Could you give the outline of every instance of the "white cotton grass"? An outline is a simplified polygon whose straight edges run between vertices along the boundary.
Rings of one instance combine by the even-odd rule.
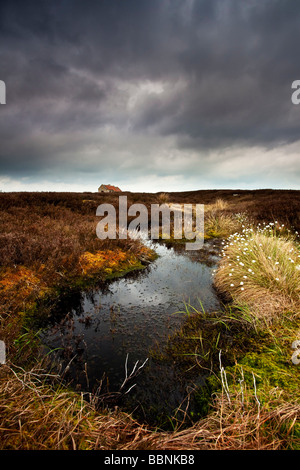
[[[298,240],[299,234],[293,237],[290,233],[286,234],[286,228],[277,221],[259,225],[255,228],[244,226],[241,232],[236,232],[227,239],[222,248],[222,256],[224,256],[216,273],[215,280],[216,287],[221,291],[230,293],[233,299],[257,305],[259,310],[262,304],[266,310],[269,302],[269,309],[276,304],[276,308],[281,309],[286,305],[291,305],[300,301],[300,252]]]

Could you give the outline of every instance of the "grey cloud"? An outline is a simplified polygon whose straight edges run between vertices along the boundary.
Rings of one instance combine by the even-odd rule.
[[[64,171],[69,167],[74,172],[92,172],[100,167],[108,171],[113,167],[123,175],[130,172],[152,171],[155,166],[161,175],[167,175],[166,162],[177,162],[168,172],[190,175],[190,162],[199,159],[199,166],[209,174],[223,157],[213,163],[208,157],[211,153],[232,147],[249,148],[260,146],[269,149],[299,141],[298,109],[290,102],[292,80],[299,79],[298,56],[300,5],[293,0],[250,0],[246,2],[235,0],[115,0],[91,1],[3,0],[0,5],[0,78],[7,83],[7,105],[0,108],[0,170],[3,175]],[[147,82],[161,84],[163,91],[147,90],[139,92],[140,85]],[[182,165],[178,164],[181,155]]]

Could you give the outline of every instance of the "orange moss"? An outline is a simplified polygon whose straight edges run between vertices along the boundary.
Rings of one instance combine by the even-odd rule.
[[[132,253],[119,249],[114,250],[98,251],[93,254],[89,252],[85,252],[80,258],[80,265],[82,269],[83,274],[90,274],[101,271],[107,274],[111,274],[114,272],[118,272],[129,268],[130,267],[137,267],[140,263],[139,259]]]
[[[8,267],[0,269],[0,295],[1,301],[0,310],[8,312],[22,312],[33,307],[37,301],[43,298],[47,295],[55,294],[56,288],[68,286],[68,288],[79,285],[86,277],[87,282],[96,275],[102,278],[107,278],[114,275],[119,275],[133,269],[142,268],[142,262],[153,258],[153,252],[148,248],[143,246],[135,247],[135,252],[118,248],[114,250],[103,250],[92,253],[87,251],[80,256],[77,269],[68,268],[68,256],[65,260],[65,270],[54,272],[50,270],[44,265],[36,266],[31,268],[23,266]]]
[[[33,300],[44,295],[47,291],[47,287],[43,281],[39,278],[38,273],[33,272],[31,269],[23,266],[19,266],[15,268],[7,268],[2,271],[0,278],[0,293],[2,302],[9,301],[21,306],[25,302]]]

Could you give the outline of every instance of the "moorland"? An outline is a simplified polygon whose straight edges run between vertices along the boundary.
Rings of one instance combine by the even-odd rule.
[[[140,203],[149,208],[153,203],[204,204],[205,210],[204,240],[218,239],[222,246],[219,263],[212,281],[224,303],[224,311],[211,314],[187,306],[186,318],[180,330],[172,337],[164,354],[177,363],[181,370],[198,367],[210,371],[206,387],[199,392],[199,402],[203,403],[203,414],[190,424],[175,422],[172,430],[158,429],[137,420],[119,408],[100,407],[95,397],[87,397],[73,389],[52,371],[49,357],[41,357],[39,340],[35,328],[35,319],[49,314],[60,296],[75,289],[85,289],[101,280],[113,279],[144,268],[155,259],[156,254],[138,238],[100,240],[96,235],[96,208],[103,203],[111,203],[118,209],[118,195],[97,193],[0,193],[0,338],[6,345],[6,363],[0,366],[0,448],[17,450],[32,449],[140,450],[177,449],[300,449],[300,371],[298,361],[298,342],[300,338],[300,253],[299,244],[300,222],[300,191],[263,189],[259,190],[203,190],[186,192],[138,193],[125,192],[129,204]]]

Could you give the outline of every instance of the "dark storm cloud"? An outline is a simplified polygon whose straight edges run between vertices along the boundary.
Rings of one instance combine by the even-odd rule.
[[[299,110],[291,104],[291,82],[300,77],[297,50],[300,38],[300,5],[293,0],[250,0],[246,2],[235,0],[124,0],[81,1],[9,0],[0,3],[0,78],[7,84],[7,105],[0,108],[0,170],[4,175],[31,174],[40,171],[54,171],[92,172],[98,169],[120,168],[122,173],[155,169],[163,175],[167,173],[166,163],[171,163],[170,173],[192,174],[197,162],[195,155],[201,155],[201,166],[209,174],[225,157],[220,154],[211,164],[210,153],[224,148],[239,147],[272,149],[276,146],[291,144],[299,140]],[[179,163],[180,155],[185,159],[186,167]]]
[[[145,104],[145,109],[138,114],[137,127],[155,126],[157,130],[167,134],[172,133],[186,136],[179,141],[183,145],[188,142],[192,145],[209,148],[237,143],[272,145],[279,142],[290,142],[299,139],[298,119],[286,121],[292,112],[290,100],[290,85],[298,73],[297,44],[300,38],[299,21],[299,8],[290,2],[211,2],[207,23],[201,6],[203,2],[193,3],[198,6],[192,10],[183,32],[184,47],[176,54],[176,58],[181,77],[185,80],[185,85],[179,92],[175,93],[171,105],[169,100],[161,102],[156,97]]]

